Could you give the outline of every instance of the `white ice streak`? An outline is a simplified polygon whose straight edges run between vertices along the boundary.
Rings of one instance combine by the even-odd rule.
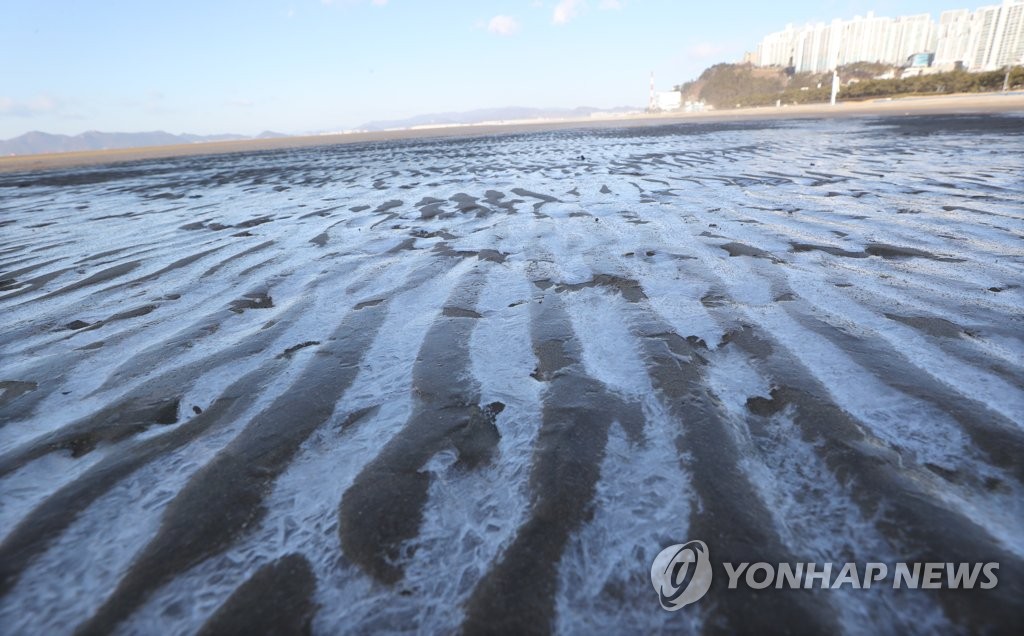
[[[419,535],[406,546],[414,556],[407,564],[401,587],[411,594],[395,596],[371,609],[383,626],[407,625],[420,631],[456,632],[463,618],[462,608],[473,588],[514,536],[529,509],[528,483],[536,435],[540,425],[540,382],[526,381],[536,364],[530,342],[529,303],[509,307],[516,299],[530,293],[531,286],[518,267],[492,266],[476,308],[484,317],[478,320],[470,340],[471,375],[479,384],[481,405],[497,401],[515,407],[505,409],[495,420],[501,437],[491,462],[469,471],[456,465],[455,449],[446,449],[433,458],[424,468],[432,477]]]
[[[711,363],[707,377],[709,389],[722,401],[742,458],[740,468],[771,514],[773,527],[792,554],[807,562],[826,563],[897,561],[900,555],[874,526],[875,519],[865,519],[848,489],[840,483],[819,456],[812,445],[803,441],[801,432],[787,412],[772,417],[769,426],[751,430],[746,400],[754,396],[767,397],[771,388],[769,380],[761,375],[736,348],[724,348],[710,354]],[[897,604],[890,591],[876,587],[872,590],[842,590],[822,598],[833,605],[847,633],[877,633],[896,626],[906,633],[929,633],[950,628],[934,600],[921,596],[901,598]]]
[[[342,555],[337,524],[340,499],[360,471],[402,427],[411,413],[411,369],[423,339],[452,287],[469,265],[463,263],[389,300],[388,311],[376,338],[365,354],[358,375],[335,409],[334,415],[311,435],[287,470],[276,481],[266,503],[269,515],[254,529],[223,554],[208,559],[158,591],[137,613],[132,622],[141,633],[155,628],[168,633],[192,633],[246,579],[262,565],[294,551],[308,558],[318,579],[317,600],[325,610],[317,615],[317,624],[330,633],[358,615],[365,619],[382,595],[393,593],[352,566]],[[337,425],[350,414],[379,404],[380,410],[343,430]]]

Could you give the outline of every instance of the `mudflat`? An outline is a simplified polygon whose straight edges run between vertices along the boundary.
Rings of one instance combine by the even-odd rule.
[[[199,154],[190,146],[176,156],[6,173],[0,179],[0,622],[9,633],[348,632],[748,632],[781,624],[801,632],[1008,632],[1022,622],[1024,589],[1024,116],[1021,112],[948,114],[950,99],[936,112],[825,117],[794,109],[781,116],[555,125],[444,137],[384,139]],[[1000,563],[994,590],[728,589],[721,563],[892,563],[900,562]],[[650,578],[651,562],[663,548],[693,539],[706,542],[717,570],[707,598],[678,612],[662,611]]]
[[[154,147],[0,157],[0,173],[7,172],[56,169],[159,158],[232,153],[409,139],[422,139],[512,134],[581,128],[638,127],[663,125],[668,123],[767,120],[794,118],[836,118],[879,115],[896,116],[914,114],[953,114],[1019,112],[1024,111],[1024,94],[1023,93],[967,94],[870,100],[851,102],[840,101],[836,106],[825,104],[794,105],[686,113],[646,114],[575,120],[560,120],[420,128],[388,131],[289,137],[270,139],[188,144]]]

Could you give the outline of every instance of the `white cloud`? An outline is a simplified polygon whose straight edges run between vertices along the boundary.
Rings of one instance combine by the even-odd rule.
[[[388,4],[388,0],[372,0],[371,4],[375,6],[383,6],[387,4]]]
[[[598,8],[601,10],[617,10],[622,8],[623,4],[621,0],[602,0]]]
[[[503,36],[509,36],[519,31],[520,27],[520,23],[513,17],[502,15],[496,15],[487,23],[487,29],[490,33]]]
[[[586,7],[586,0],[562,0],[555,6],[552,18],[553,24],[563,24],[567,23],[579,15]]]

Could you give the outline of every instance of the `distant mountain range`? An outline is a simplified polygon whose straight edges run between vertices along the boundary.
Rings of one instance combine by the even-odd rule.
[[[540,119],[567,119],[586,118],[595,113],[620,113],[641,110],[635,107],[622,107],[602,109],[588,107],[579,107],[571,109],[549,109],[522,107],[489,108],[462,112],[453,112],[419,115],[405,119],[373,121],[364,124],[358,129],[368,131],[425,126],[437,126],[475,124],[486,122]]]
[[[286,137],[284,134],[266,131],[254,137],[230,134],[204,136],[188,134],[177,135],[161,131],[130,133],[90,131],[72,136],[33,131],[8,140],[0,140],[0,156],[86,151],[197,143],[202,142],[224,141],[263,138]]]
[[[181,134],[177,135],[161,131],[131,133],[90,131],[73,136],[33,131],[14,138],[0,141],[0,156],[25,155],[81,151],[90,151],[222,141],[275,138],[289,136],[278,132],[265,131],[253,137],[233,134],[205,135]],[[552,109],[521,107],[479,109],[470,111],[427,114],[414,116],[406,119],[374,121],[363,124],[357,130],[368,131],[421,127],[475,124],[490,122],[541,119],[574,119],[587,118],[596,113],[621,113],[639,110],[633,107],[619,107],[608,109],[581,107],[570,109]]]

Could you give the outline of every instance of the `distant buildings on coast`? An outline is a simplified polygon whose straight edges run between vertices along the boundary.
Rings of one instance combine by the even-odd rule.
[[[647,113],[654,113],[678,111],[682,110],[686,112],[701,112],[707,109],[707,105],[703,100],[695,101],[684,101],[682,93],[678,90],[664,91],[656,91],[654,75],[652,71],[650,81],[650,92]]]
[[[895,17],[878,17],[871,13],[848,20],[836,20],[797,27],[789,25],[783,30],[766,36],[746,60],[760,66],[792,67],[796,72],[825,72],[837,66],[860,62],[875,62],[898,66],[920,66],[924,55],[930,55],[928,67],[940,72],[960,68],[972,71],[996,70],[1024,62],[1024,0],[1004,0],[1003,4],[982,7],[974,11],[963,9],[942,12],[937,24],[929,14]]]

